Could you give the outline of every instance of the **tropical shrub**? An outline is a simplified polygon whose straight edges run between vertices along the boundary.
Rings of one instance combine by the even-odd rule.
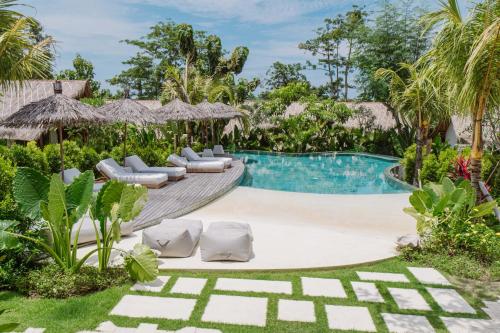
[[[97,174],[96,165],[100,160],[100,156],[94,149],[94,148],[87,146],[83,146],[81,149],[82,162],[79,166],[80,171],[84,171],[91,170],[93,171],[96,176]]]
[[[486,153],[483,158],[482,179],[486,182],[490,189],[491,194],[495,198],[500,198],[500,152],[494,153]]]
[[[38,148],[35,142],[31,141],[32,142],[28,142],[26,146],[18,145],[14,145],[10,147],[10,151],[14,164],[19,167],[29,167],[39,171],[44,174],[48,173],[49,169],[46,157],[42,151]]]
[[[64,151],[64,165],[65,169],[74,168],[80,168],[84,161],[84,157],[80,148],[74,141],[64,141],[63,145]],[[59,144],[50,144],[45,146],[43,151],[45,154],[48,162],[49,168],[51,173],[56,173],[60,172],[61,167],[60,148]]]
[[[123,268],[109,268],[101,273],[97,268],[90,266],[83,266],[77,274],[73,274],[61,269],[58,265],[50,264],[43,267],[29,271],[19,279],[17,287],[19,291],[31,297],[56,298],[65,298],[84,295],[90,293],[103,290],[115,286],[119,286],[131,281],[127,273]]]
[[[500,239],[492,228],[485,224],[485,217],[492,215],[496,202],[487,202],[476,206],[475,199],[475,191],[468,180],[460,180],[455,184],[445,176],[440,183],[429,182],[421,189],[414,191],[409,199],[412,206],[403,210],[415,218],[417,222],[417,229],[422,239],[423,247],[436,252],[443,251],[450,254],[466,251],[477,258],[486,262],[491,262],[500,259]]]

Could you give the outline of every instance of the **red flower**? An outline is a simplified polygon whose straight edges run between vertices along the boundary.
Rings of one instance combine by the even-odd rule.
[[[468,171],[471,162],[470,159],[466,159],[462,156],[460,156],[455,160],[454,167],[453,176],[455,179],[460,178],[467,179],[465,180],[469,180],[471,179],[471,175],[469,169]]]

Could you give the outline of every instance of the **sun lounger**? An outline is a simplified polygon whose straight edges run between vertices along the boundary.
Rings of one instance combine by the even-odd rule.
[[[168,158],[168,162],[177,167],[185,167],[188,173],[217,173],[224,172],[224,163],[221,161],[193,161],[191,162],[186,159],[175,154],[171,154]]]
[[[198,220],[176,219],[164,219],[160,224],[143,230],[142,243],[149,246],[152,249],[160,252],[160,257],[187,257],[191,256],[200,238],[203,228],[202,222]]]
[[[182,167],[150,167],[142,161],[140,157],[136,155],[132,155],[134,156],[129,156],[125,158],[125,166],[130,168],[136,173],[165,173],[168,175],[168,179],[176,181],[181,179],[185,177],[186,172],[186,168]]]
[[[74,180],[74,179],[78,177],[81,173],[77,168],[73,168],[69,169],[65,169],[64,171],[64,175],[63,182],[66,184],[71,184]],[[101,189],[104,184],[103,182],[101,183],[95,183],[93,187],[93,192],[97,192]]]
[[[128,168],[121,167],[113,158],[109,158],[99,162],[96,167],[104,176],[110,179],[116,179],[123,182],[131,184],[140,184],[145,186],[149,188],[159,188],[163,186],[167,183],[168,179],[168,175],[165,173],[135,173],[131,172]]]
[[[232,159],[227,157],[201,157],[189,147],[187,147],[182,149],[181,154],[182,156],[187,158],[189,162],[202,161],[222,161],[224,164],[225,168],[229,168],[231,167]]]
[[[241,261],[245,262],[250,260],[253,256],[253,237],[251,229],[249,225],[245,223],[229,222],[212,222],[205,233],[202,234],[200,241],[200,245],[201,257],[203,261]]]

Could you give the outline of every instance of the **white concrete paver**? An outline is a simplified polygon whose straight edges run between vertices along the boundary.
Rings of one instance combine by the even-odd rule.
[[[386,325],[387,325],[389,332],[394,333],[431,333],[435,332],[433,327],[425,316],[409,315],[396,314],[388,313],[382,313],[382,316]]]
[[[420,283],[427,284],[434,284],[441,285],[450,286],[452,285],[440,272],[433,268],[415,267],[408,267],[408,269],[415,277]]]
[[[485,306],[484,308],[481,308],[489,315],[491,319],[500,321],[500,300],[498,301],[483,301],[483,302]]]
[[[367,307],[349,306],[325,305],[328,323],[330,329],[347,330],[354,330],[370,332],[376,332],[376,328],[369,311]]]
[[[25,333],[41,333],[45,332],[45,328],[32,328],[31,327],[27,328],[24,332]]]
[[[119,327],[114,324],[110,321],[107,321],[100,324],[96,329],[96,331],[81,331],[77,333],[223,333],[217,329],[211,329],[191,327],[185,327],[181,329],[175,331],[159,330],[157,324],[148,324],[144,323],[140,324],[137,328],[127,327]]]
[[[173,319],[188,320],[190,317],[196,303],[196,299],[176,298],[159,297],[134,295],[125,295],[115,307],[111,310],[110,315],[116,315],[137,318],[154,318]]]
[[[442,309],[447,312],[454,313],[469,313],[473,314],[476,313],[475,309],[469,305],[465,299],[455,290],[453,289],[431,288],[427,288],[427,290]]]
[[[362,282],[352,281],[351,284],[358,300],[361,301],[372,302],[376,302],[383,303],[384,299],[375,284],[370,282]]]
[[[314,278],[305,277],[301,277],[303,295],[312,296],[332,297],[341,298],[347,298],[347,295],[344,289],[340,280],[336,279]]]
[[[286,321],[307,322],[315,322],[316,320],[314,304],[312,301],[294,300],[290,300],[280,299],[278,303],[278,320]]]
[[[399,273],[388,273],[368,272],[357,272],[358,277],[362,280],[378,281],[389,282],[404,282],[408,283],[410,282],[407,277],[403,274]]]
[[[441,319],[450,333],[467,333],[471,332],[478,333],[487,333],[500,332],[500,323],[499,321],[480,319],[457,318],[453,317],[441,317]]]
[[[278,293],[279,293],[292,295],[292,283],[289,281],[282,281],[260,280],[243,279],[223,278],[218,278],[214,289],[219,290],[229,291],[250,292]]]
[[[419,310],[431,310],[431,307],[427,303],[421,294],[416,289],[396,288],[388,288],[389,292],[394,299],[400,309]]]
[[[243,325],[250,325],[264,327],[266,326],[267,314],[267,307],[268,299],[259,297],[230,296],[226,295],[211,295],[202,317],[201,321],[210,322]]]
[[[146,282],[144,283],[138,282],[131,287],[130,290],[133,291],[143,291],[156,292],[160,292],[168,281],[170,277],[168,276],[158,276],[154,281],[150,282]]]
[[[195,278],[179,277],[172,288],[170,292],[173,293],[185,294],[200,295],[208,280],[204,278]]]

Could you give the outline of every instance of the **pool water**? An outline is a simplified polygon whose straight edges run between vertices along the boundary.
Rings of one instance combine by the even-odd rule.
[[[238,152],[234,154],[237,158],[242,159],[246,166],[245,177],[240,185],[258,188],[294,192],[300,192],[330,194],[367,194],[400,193],[408,191],[396,183],[388,181],[384,175],[384,169],[397,164],[397,160],[367,155],[351,154],[277,154],[258,152]]]

